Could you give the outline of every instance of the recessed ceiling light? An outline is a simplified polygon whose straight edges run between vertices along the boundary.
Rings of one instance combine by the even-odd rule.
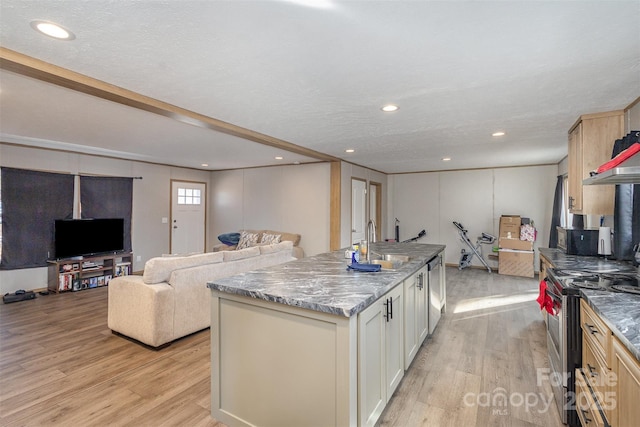
[[[52,22],[41,20],[33,20],[30,24],[33,29],[43,34],[56,39],[69,41],[75,39],[75,35],[69,30],[63,27],[58,24]]]
[[[283,160],[283,157],[281,156],[276,156],[275,159],[278,160]]]
[[[501,136],[504,136],[505,134],[505,132],[501,131],[497,131],[499,132],[495,132],[491,135],[495,137]]]
[[[202,163],[201,166],[204,167],[208,167],[209,165],[205,163]]]
[[[449,161],[452,159],[449,157],[445,157],[440,160],[447,162],[445,161]]]
[[[390,104],[382,107],[381,110],[385,112],[393,112],[398,110],[399,108],[398,106],[391,104]]]
[[[355,149],[346,149],[345,152],[348,153],[354,153],[355,151]]]

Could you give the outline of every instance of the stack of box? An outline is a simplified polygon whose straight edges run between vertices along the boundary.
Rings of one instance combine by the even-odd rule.
[[[521,236],[522,219],[520,216],[504,215],[500,218],[499,231],[499,274],[527,277],[534,277],[534,262],[533,241],[535,238],[535,229],[531,232],[532,226],[528,224]],[[527,240],[520,240],[522,236]]]

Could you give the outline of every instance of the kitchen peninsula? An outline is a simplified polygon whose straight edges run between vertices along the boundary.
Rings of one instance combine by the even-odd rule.
[[[374,425],[429,330],[429,284],[440,298],[437,315],[445,307],[444,268],[435,268],[430,282],[426,264],[434,265],[434,258],[441,267],[445,245],[382,242],[369,245],[372,255],[408,255],[408,262],[375,273],[350,271],[343,250],[318,255],[259,270],[252,271],[207,283],[212,295],[211,350],[211,417],[232,426],[269,425],[341,426]]]

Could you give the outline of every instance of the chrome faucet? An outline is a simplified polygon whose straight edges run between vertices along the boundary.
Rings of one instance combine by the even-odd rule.
[[[374,220],[370,219],[368,222],[367,227],[367,238],[370,244],[371,243],[375,243],[376,241],[376,225]],[[371,262],[370,261],[371,248],[370,245],[367,251],[367,262]]]
[[[376,224],[374,220],[370,219],[367,225],[367,237],[369,241],[369,242],[374,243],[376,242]],[[370,232],[374,231],[373,232],[373,233]]]

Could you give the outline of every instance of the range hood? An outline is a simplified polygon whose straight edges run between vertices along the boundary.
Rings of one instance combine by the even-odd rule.
[[[635,155],[629,158],[618,166],[596,175],[590,177],[583,180],[583,185],[603,185],[626,184],[640,184],[640,153],[636,153]]]

